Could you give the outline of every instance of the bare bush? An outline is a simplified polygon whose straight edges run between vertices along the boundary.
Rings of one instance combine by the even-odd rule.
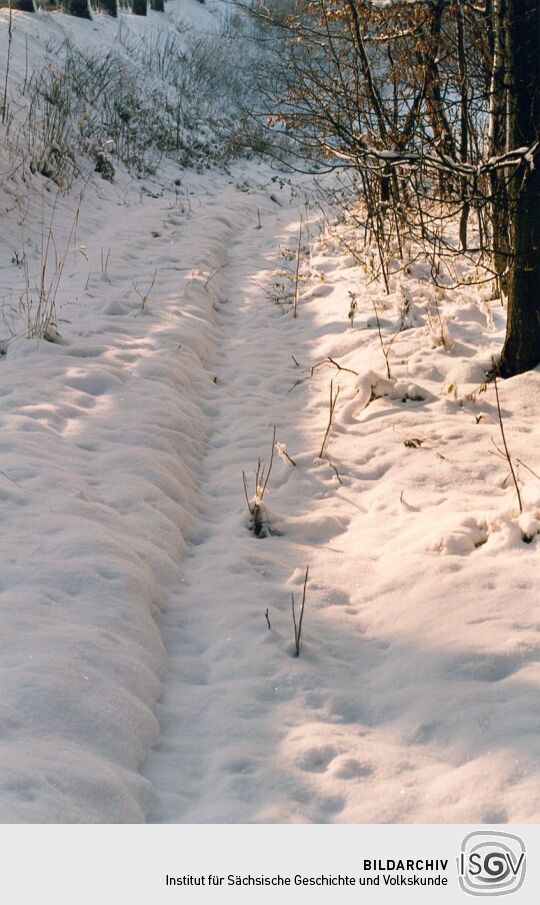
[[[185,36],[181,30],[154,35],[146,42],[138,41],[119,30],[119,46],[103,56],[77,49],[69,40],[50,49],[56,59],[30,78],[17,130],[10,143],[12,154],[28,162],[32,172],[39,173],[67,188],[82,168],[85,155],[94,160],[96,171],[109,181],[114,178],[114,160],[121,161],[131,172],[154,173],[165,155],[183,166],[207,167],[212,164],[225,163],[233,157],[247,152],[258,143],[257,126],[239,113],[238,98],[248,90],[242,68],[231,61],[228,36]]]

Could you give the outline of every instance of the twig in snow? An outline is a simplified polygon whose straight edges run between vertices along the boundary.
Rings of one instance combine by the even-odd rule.
[[[375,315],[379,339],[382,352],[384,357],[388,379],[392,379],[389,363],[389,355],[393,344],[398,334],[394,334],[386,346],[384,342],[378,312],[375,304],[373,300],[371,300]]]
[[[104,253],[104,249],[101,245],[101,275],[103,280],[107,280],[107,274],[109,259],[111,252],[110,247],[105,257]]]
[[[511,456],[508,447],[506,439],[500,403],[497,380],[497,377],[495,373],[496,363],[493,359],[494,370],[493,377],[500,430],[504,449],[504,455],[507,460],[510,470],[517,496],[520,513],[523,513],[523,507],[521,495]]]
[[[20,488],[21,486],[17,481],[4,471],[0,470],[0,474],[10,481],[18,487]]]
[[[328,463],[334,472],[338,481],[340,485],[343,485],[343,483],[337,468],[336,467],[326,456],[326,459]]]
[[[329,419],[319,455],[319,458],[323,458],[325,448],[332,424],[335,407],[340,391],[339,385],[334,396],[333,390],[333,379],[330,384],[329,414]]]
[[[536,478],[540,481],[540,475],[539,475],[529,466],[520,459],[516,459],[516,462],[528,471]]]
[[[267,607],[265,614],[266,621],[268,626],[268,629],[271,630],[271,625],[269,617],[269,610]]]
[[[325,365],[328,365],[336,368],[339,373],[341,371],[353,374],[355,376],[359,376],[359,372],[353,370],[342,366],[333,358],[329,356],[311,367],[309,375],[302,378],[295,382],[288,392],[290,392],[297,386],[310,379],[311,379],[317,370]]]
[[[144,295],[140,292],[137,286],[133,280],[132,282],[135,290],[141,300],[141,311],[145,311],[147,306],[148,299],[151,291],[155,283],[156,278],[157,274],[157,267],[155,270],[150,284]]]
[[[294,295],[294,300],[293,317],[297,319],[297,309],[299,290],[299,276],[301,253],[301,246],[303,222],[301,217],[300,222],[296,259],[296,263],[294,283],[295,288]]]
[[[295,461],[290,455],[286,449],[285,444],[281,443],[277,443],[276,446],[278,450],[279,455],[283,457],[288,463],[296,468],[297,464]]]
[[[306,592],[309,573],[309,564],[306,569],[303,587],[303,593],[298,624],[296,618],[294,593],[291,593],[291,601],[295,642],[295,656],[298,657],[300,653],[300,649],[302,630],[304,612],[306,596]]]
[[[4,125],[6,121],[8,110],[7,98],[10,67],[11,53],[13,38],[13,16],[12,5],[10,1],[9,6],[8,33],[8,47],[6,65],[5,79],[3,97],[1,122]]]
[[[358,372],[351,369],[341,366],[333,358],[329,356],[326,360],[328,362],[332,365],[337,368],[338,371],[344,371],[352,374],[359,377]]]
[[[212,272],[211,272],[204,284],[205,291],[207,291],[210,281],[229,264],[229,258],[217,268]]]

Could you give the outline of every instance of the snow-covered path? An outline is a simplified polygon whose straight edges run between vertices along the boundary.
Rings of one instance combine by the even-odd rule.
[[[271,286],[297,240],[300,202],[282,191],[277,205],[255,178],[248,193],[214,197],[207,257],[185,292],[212,296],[216,310],[219,352],[212,380],[202,388],[210,435],[201,476],[201,516],[195,542],[184,564],[184,581],[165,606],[162,628],[170,664],[158,713],[164,741],[143,770],[159,796],[150,820],[190,822],[438,822],[532,820],[537,812],[538,738],[530,718],[538,655],[531,618],[533,549],[519,542],[499,482],[500,467],[485,453],[494,424],[492,403],[462,405],[439,395],[442,375],[450,371],[463,383],[479,380],[486,353],[472,366],[466,342],[476,342],[473,304],[463,313],[459,363],[444,349],[424,349],[423,329],[404,332],[393,368],[405,377],[366,409],[359,399],[370,366],[382,371],[377,339],[369,325],[370,305],[364,302],[357,330],[348,329],[344,299],[359,279],[352,262],[323,242],[312,262],[312,273],[327,274],[324,283],[312,278],[302,293],[299,319],[271,300]],[[276,457],[266,499],[276,533],[264,539],[250,535],[241,477],[245,469],[251,488],[257,459],[269,460],[273,425],[297,466]],[[310,567],[302,656],[294,658],[290,593],[300,597],[305,567]],[[328,390],[332,376],[342,393],[328,449],[341,477],[318,454],[328,418]],[[348,373],[324,370],[291,392],[295,380],[328,354],[362,375],[359,382]],[[514,392],[521,398],[538,398],[537,375],[528,375]],[[412,436],[427,450],[406,445]]]
[[[200,34],[220,80],[237,68],[238,40],[212,43],[224,27],[222,3],[169,0],[166,16],[96,15],[92,22],[59,13],[0,10],[0,27],[12,53],[0,55],[1,83],[9,88],[9,110],[0,144],[0,502],[3,518],[0,582],[0,820],[7,822],[538,822],[540,813],[540,740],[537,705],[540,682],[540,626],[536,580],[540,539],[540,370],[499,383],[502,412],[525,511],[520,515],[501,440],[494,387],[482,381],[504,338],[505,308],[462,257],[456,261],[459,289],[434,286],[429,264],[411,247],[407,266],[392,262],[387,294],[376,277],[377,257],[363,230],[332,211],[321,233],[309,177],[279,174],[261,159],[225,164],[237,140],[221,142],[215,118],[226,100],[195,78],[187,106],[181,159],[132,157],[132,173],[116,157],[113,183],[99,177],[85,141],[65,153],[82,168],[70,190],[50,179],[41,161],[30,86],[42,70],[54,72],[68,46],[127,67],[145,85],[151,123],[140,134],[160,139],[152,108],[174,94],[162,66],[173,44]],[[252,494],[258,458],[268,466],[274,426],[278,445],[265,500],[272,536],[255,537],[250,529],[241,472]],[[310,569],[300,658],[294,656],[291,593],[300,601],[306,566]],[[297,320],[290,304],[300,218],[304,219]],[[331,392],[339,395],[322,459]]]
[[[134,188],[126,179],[109,198],[100,187],[89,189],[74,248],[58,300],[59,343],[12,340],[2,364],[2,500],[12,515],[3,543],[2,700],[7,731],[1,750],[0,813],[6,821],[351,822],[533,822],[538,819],[540,743],[536,715],[540,653],[536,582],[540,501],[537,479],[525,468],[519,473],[533,542],[524,545],[504,463],[490,453],[498,428],[492,388],[478,392],[483,370],[503,333],[502,307],[469,293],[443,300],[449,347],[434,338],[428,314],[430,284],[413,272],[386,297],[331,236],[305,235],[298,319],[274,298],[282,270],[293,271],[302,195],[254,163],[232,173],[188,174],[178,194],[172,174]],[[534,371],[500,386],[512,454],[539,474],[540,374]],[[269,461],[274,424],[296,466],[276,455],[266,498],[274,535],[260,539],[250,534],[241,471],[252,489],[257,458]],[[405,295],[409,322],[392,346],[392,380],[386,380],[371,301],[375,298],[386,335],[399,331]],[[290,592],[300,599],[306,565],[310,568],[301,657],[294,657]],[[10,259],[13,228],[6,220],[1,277],[16,287],[22,273]],[[326,454],[321,461],[331,380],[340,392]],[[61,246],[74,216],[66,199],[54,225]],[[37,231],[27,249],[31,266],[39,264]],[[347,318],[351,291],[358,302],[354,329]],[[329,356],[348,372],[324,364],[309,378],[311,367]]]
[[[303,330],[268,296],[272,270],[280,265],[279,246],[294,247],[300,217],[284,191],[278,204],[275,191],[273,197],[257,195],[257,203],[238,192],[231,214],[221,198],[216,200],[216,221],[224,228],[198,277],[187,285],[187,293],[211,291],[216,301],[217,321],[221,331],[219,358],[215,365],[215,382],[204,406],[210,421],[210,438],[201,478],[202,515],[197,541],[185,563],[184,583],[167,607],[161,624],[171,664],[159,713],[164,741],[144,771],[162,799],[153,819],[215,822],[295,819],[304,792],[280,765],[279,746],[291,698],[296,698],[297,661],[291,659],[292,636],[287,587],[296,587],[313,550],[302,552],[303,538],[256,538],[250,533],[242,485],[243,469],[252,484],[258,456],[269,461],[274,424],[278,426],[277,440],[301,449],[298,399],[288,393],[299,373],[292,356],[301,350]],[[271,488],[285,501],[293,485],[294,497],[299,495],[298,476],[292,466],[275,459]],[[342,521],[331,519],[306,523],[308,541],[329,540],[342,529]],[[268,632],[263,602],[269,607],[275,626]],[[306,814],[313,820],[321,815],[309,805]],[[321,486],[335,482],[328,472]]]
[[[325,619],[347,607],[348,592],[321,580],[342,552],[339,540],[357,503],[335,497],[339,485],[333,469],[316,457],[324,432],[326,414],[319,394],[310,411],[303,411],[304,401],[290,389],[300,374],[297,363],[311,361],[317,296],[326,294],[326,286],[316,292],[314,309],[293,320],[290,307],[282,308],[270,298],[274,270],[284,265],[279,249],[294,249],[297,240],[300,202],[289,203],[286,189],[279,204],[255,190],[256,201],[237,193],[232,214],[223,198],[216,198],[216,222],[222,231],[197,277],[187,285],[187,294],[211,291],[216,303],[220,336],[214,383],[204,406],[210,421],[210,437],[201,477],[202,514],[197,540],[184,564],[184,582],[165,608],[162,629],[170,663],[163,699],[158,710],[164,741],[144,771],[161,799],[150,819],[189,822],[326,821],[344,809],[346,799],[334,791],[317,790],[311,776],[323,773],[338,753],[327,740],[338,733],[339,707],[356,723],[351,707],[362,706],[339,697],[351,679],[360,689],[364,672],[378,656],[373,650],[358,656],[360,633],[339,621],[333,627]],[[278,441],[286,444],[297,466],[276,457],[268,490],[269,504],[278,534],[264,539],[251,535],[242,486],[243,469],[252,487],[258,457],[268,464],[274,424]],[[293,657],[293,626],[290,605],[291,590],[300,598],[306,564],[313,565],[306,614],[307,636],[313,637],[313,605],[326,614],[315,649],[305,640],[300,660]],[[366,775],[367,766],[343,756],[333,766],[346,781]],[[323,682],[318,671],[325,661],[330,671]],[[264,616],[268,606],[271,627],[269,631]],[[257,207],[261,212],[262,228],[258,229]]]

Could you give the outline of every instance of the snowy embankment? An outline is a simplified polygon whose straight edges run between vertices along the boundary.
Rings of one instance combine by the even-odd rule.
[[[483,373],[503,338],[503,308],[474,288],[435,295],[420,264],[392,280],[390,296],[369,279],[369,253],[363,267],[345,253],[337,235],[319,235],[316,217],[306,213],[302,194],[256,163],[199,175],[162,163],[156,176],[134,180],[120,168],[112,186],[93,175],[65,197],[47,180],[15,172],[1,182],[0,275],[7,354],[2,358],[0,488],[5,515],[0,596],[2,618],[0,820],[11,821],[527,822],[539,819],[537,721],[539,625],[533,575],[538,559],[540,373],[500,383],[502,413],[527,515],[520,521],[506,462],[495,454],[501,440],[493,386],[482,387]],[[63,264],[50,342],[24,336],[25,307],[35,291],[49,232]],[[102,42],[118,25],[100,18],[96,25],[43,15],[16,17],[13,65],[23,75],[27,32],[37,56],[43,27]],[[278,446],[264,501],[265,537],[254,537],[242,486],[243,470],[251,493],[258,457],[269,463],[274,425]],[[299,601],[307,565],[310,569],[300,657],[295,658],[290,592]],[[303,237],[298,317],[293,319],[290,302],[301,213],[311,224]],[[331,388],[338,397],[322,457]],[[387,375],[373,302],[390,368]]]
[[[163,198],[115,202],[89,190],[78,226],[78,239],[86,252],[69,251],[58,321],[60,340],[54,343],[19,338],[11,342],[1,364],[2,469],[0,476],[5,516],[2,565],[2,722],[7,728],[2,750],[2,818],[30,820],[138,820],[144,817],[150,791],[136,771],[159,731],[152,708],[159,691],[164,651],[155,619],[167,585],[181,580],[179,565],[197,508],[197,472],[206,434],[206,420],[198,402],[197,385],[210,380],[204,366],[216,337],[212,322],[212,287],[191,296],[181,290],[191,261],[199,260],[198,246],[212,252],[212,235],[219,247],[221,236],[214,219],[192,233],[189,250],[184,246],[188,217]],[[72,214],[63,203],[56,216],[69,222]],[[101,248],[108,259],[107,274],[101,272]],[[142,299],[156,272],[155,281],[143,309]]]
[[[31,173],[26,160],[12,153],[19,122],[14,118],[1,151],[0,294],[2,315],[0,489],[4,515],[0,615],[2,621],[0,819],[7,821],[140,821],[148,811],[152,790],[137,772],[159,729],[153,710],[164,665],[163,645],[156,618],[168,587],[181,581],[180,565],[197,511],[197,475],[206,437],[206,418],[199,403],[199,386],[211,380],[205,365],[217,338],[213,320],[214,286],[187,282],[193,269],[209,267],[219,258],[227,232],[212,208],[212,178],[199,177],[195,191],[177,166],[162,164],[158,178],[133,179],[120,168],[112,185],[92,173],[92,161],[67,195],[50,180]],[[44,13],[33,16],[15,14],[9,85],[15,111],[28,53],[37,72],[49,58],[45,49],[67,38],[85,49],[112,47],[120,30],[149,39],[164,20],[152,14],[146,23],[125,15],[121,24],[99,16],[93,24]],[[39,322],[40,295],[42,310],[54,312],[44,330],[49,340],[27,338],[28,326]],[[7,10],[0,11],[2,54],[7,37]],[[194,1],[197,17],[212,17]]]

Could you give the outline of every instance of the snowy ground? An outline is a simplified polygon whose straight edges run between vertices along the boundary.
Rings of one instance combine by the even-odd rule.
[[[0,493],[5,515],[0,586],[2,739],[0,781],[0,820],[30,822],[536,822],[539,817],[539,743],[536,714],[540,630],[533,572],[538,559],[540,373],[534,372],[499,385],[508,442],[518,468],[526,515],[520,519],[506,463],[492,453],[500,437],[493,385],[481,393],[482,374],[503,338],[503,309],[474,288],[436,298],[420,267],[394,280],[388,297],[311,214],[310,235],[304,233],[298,318],[277,298],[290,289],[299,224],[310,180],[292,187],[265,164],[252,163],[199,175],[164,165],[156,177],[137,180],[120,171],[113,186],[92,176],[80,203],[77,191],[57,199],[44,179],[22,184],[17,175],[0,186],[0,283],[7,353],[0,363]],[[69,247],[58,292],[58,341],[28,340],[13,324],[26,275],[17,259],[26,251],[34,285],[50,223],[59,250]],[[251,491],[258,457],[269,464],[273,428],[295,464],[276,453],[265,499],[269,537],[252,535],[241,478],[244,470]],[[295,658],[290,595],[300,599],[307,565],[310,569],[300,657]],[[372,301],[386,342],[402,326],[389,351],[390,381],[387,376]],[[330,383],[339,394],[323,458],[319,456],[328,420]],[[353,325],[348,318],[352,291],[358,303]],[[21,15],[17,28],[36,29]]]

